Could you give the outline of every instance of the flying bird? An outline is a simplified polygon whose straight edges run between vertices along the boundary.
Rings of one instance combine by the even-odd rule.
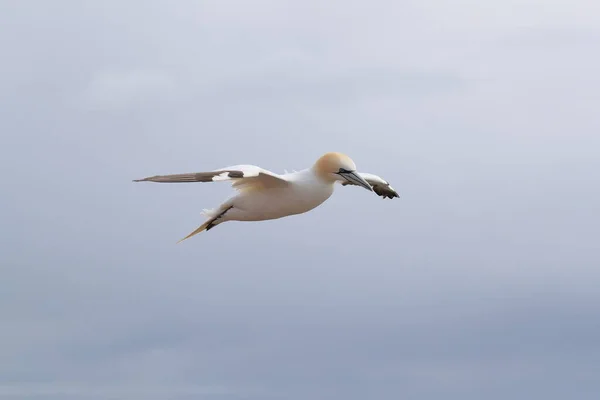
[[[336,181],[347,187],[347,185],[358,186],[370,191],[385,199],[392,199],[399,196],[389,183],[377,175],[358,172],[354,161],[346,155],[338,152],[330,152],[323,155],[309,168],[289,173],[277,174],[254,165],[237,165],[206,172],[201,172],[153,176],[134,180],[134,182],[181,183],[231,181],[233,188],[237,190],[237,194],[227,200],[215,209],[203,210],[203,214],[207,217],[206,221],[195,230],[177,242],[179,243],[203,231],[208,230],[227,221],[257,221],[270,220],[308,212],[325,202],[333,193]]]

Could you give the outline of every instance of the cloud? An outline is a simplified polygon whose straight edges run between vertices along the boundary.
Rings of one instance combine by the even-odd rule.
[[[67,399],[98,400],[110,398],[114,399],[149,400],[154,399],[161,400],[167,398],[188,398],[188,396],[196,398],[218,398],[222,399],[239,398],[240,393],[236,391],[233,392],[227,388],[195,385],[155,385],[148,383],[141,385],[122,384],[116,385],[105,384],[99,385],[87,385],[79,383],[68,383],[57,382],[46,384],[30,384],[26,385],[12,384],[0,384],[0,398],[23,399],[41,398],[46,399]]]
[[[161,103],[171,101],[176,92],[177,86],[172,76],[161,71],[138,69],[139,70],[100,72],[95,74],[84,91],[84,105],[92,109],[101,110],[125,110],[145,105],[149,103]]]
[[[596,399],[600,389],[594,366],[600,363],[600,333],[596,321],[600,187],[598,100],[597,11],[583,3],[534,0],[493,3],[424,1],[245,2],[148,0],[58,1],[32,8],[20,1],[0,16],[5,72],[1,75],[0,166],[5,172],[0,200],[0,317],[0,399],[166,399],[329,399],[334,398],[503,399]],[[321,207],[308,214],[270,222],[229,224],[177,247],[175,241],[201,223],[200,209],[213,207],[230,194],[229,185],[133,185],[131,179],[158,173],[197,171],[241,163],[255,163],[278,172],[303,168],[329,149],[350,153],[361,170],[384,176],[403,196],[398,202],[379,201],[365,191],[341,188]]]

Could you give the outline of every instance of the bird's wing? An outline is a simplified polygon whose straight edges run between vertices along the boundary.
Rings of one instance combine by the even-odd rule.
[[[372,187],[375,193],[383,198],[387,198],[391,199],[395,197],[400,197],[396,191],[390,186],[389,182],[374,174],[366,173],[359,172],[359,175],[365,179]],[[341,183],[344,186],[353,184],[349,181],[346,181]]]
[[[230,181],[235,188],[239,190],[252,186],[253,187],[269,188],[286,186],[290,183],[284,177],[259,167],[252,165],[237,165],[206,172],[200,172],[176,174],[164,175],[158,175],[134,180],[134,182],[182,183]]]

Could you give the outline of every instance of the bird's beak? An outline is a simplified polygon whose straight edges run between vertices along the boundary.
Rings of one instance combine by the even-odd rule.
[[[370,191],[373,191],[373,189],[369,183],[367,181],[354,171],[349,171],[351,172],[342,172],[338,174],[351,183],[355,185],[360,186]]]

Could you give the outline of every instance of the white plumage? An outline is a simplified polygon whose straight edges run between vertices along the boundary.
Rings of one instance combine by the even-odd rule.
[[[357,185],[374,192],[383,198],[400,197],[389,183],[377,175],[357,172],[354,162],[347,156],[341,153],[331,152],[323,155],[310,168],[280,175],[253,165],[237,165],[206,172],[165,175],[159,175],[136,180],[134,182],[180,183],[230,181],[238,193],[213,210],[203,210],[207,220],[197,229],[184,238],[180,242],[196,234],[227,221],[258,221],[275,219],[307,212],[319,206],[333,194],[335,182],[340,182],[344,185]]]

